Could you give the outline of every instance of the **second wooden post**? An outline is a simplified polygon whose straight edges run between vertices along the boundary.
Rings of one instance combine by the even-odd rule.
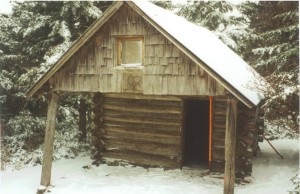
[[[236,155],[235,151],[236,143],[236,136],[237,116],[237,99],[232,97],[231,97],[227,99],[226,124],[225,145],[225,162],[224,183],[224,194],[234,194],[235,174],[235,159]]]
[[[56,124],[56,120],[58,105],[59,95],[53,92],[49,95],[48,109],[47,116],[47,120],[45,134],[45,141],[44,145],[43,162],[42,167],[41,180],[40,185],[44,186],[46,187],[50,185],[51,176],[52,162],[54,138]]]

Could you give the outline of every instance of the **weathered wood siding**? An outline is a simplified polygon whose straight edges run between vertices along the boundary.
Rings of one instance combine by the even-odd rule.
[[[182,102],[180,98],[164,96],[155,97],[140,95],[136,95],[104,94],[104,100],[102,104],[103,110],[103,129],[105,133],[104,139],[105,143],[105,149],[104,156],[109,157],[128,160],[129,161],[141,165],[147,165],[169,167],[173,168],[180,167],[181,153],[181,112]]]
[[[162,95],[222,95],[225,91],[224,87],[218,83],[202,69],[191,60],[144,19],[138,14],[126,5],[124,5],[96,34],[88,43],[84,46],[68,61],[66,65],[55,74],[51,80],[54,90],[61,91],[81,91],[100,92],[104,93],[109,92],[140,93]],[[117,68],[117,49],[116,38],[119,36],[144,36],[144,62],[142,69],[131,69]]]
[[[225,140],[226,120],[226,99],[216,98],[213,103],[213,118],[212,147],[212,162],[211,167],[213,171],[223,171],[225,163],[224,164],[225,154]]]
[[[257,113],[256,109],[250,109],[244,105],[240,101],[238,104],[237,131],[236,152],[236,171],[251,174],[252,170],[252,157],[256,152],[258,144],[257,139],[258,141],[257,131],[258,133],[257,117]],[[214,102],[213,122],[212,155],[212,171],[223,171],[224,167],[225,147],[226,113],[226,99],[216,98]]]

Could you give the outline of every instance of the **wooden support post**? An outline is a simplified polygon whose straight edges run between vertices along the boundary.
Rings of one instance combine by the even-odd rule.
[[[213,98],[211,95],[209,99],[210,103],[209,108],[209,169],[211,170],[212,154],[212,137],[213,121]]]
[[[82,98],[80,99],[79,108],[79,125],[80,137],[80,141],[84,142],[86,141],[87,129],[86,125],[87,123],[86,114],[87,116],[87,106],[86,101]]]
[[[224,184],[224,194],[234,194],[235,173],[235,157],[236,137],[237,116],[237,99],[235,98],[229,98],[227,101],[226,122],[225,146],[225,163]]]
[[[44,145],[43,162],[42,167],[41,180],[40,185],[44,186],[46,187],[50,185],[51,175],[52,162],[53,148],[55,130],[56,124],[56,120],[58,105],[59,95],[56,93],[52,92],[49,96],[48,109],[47,116],[47,120],[45,134],[45,141]]]

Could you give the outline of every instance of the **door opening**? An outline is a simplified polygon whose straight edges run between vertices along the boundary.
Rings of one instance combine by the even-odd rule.
[[[184,149],[184,166],[199,166],[207,168],[209,164],[209,110],[209,100],[185,100],[185,124],[184,128],[185,128],[184,140],[185,144]]]

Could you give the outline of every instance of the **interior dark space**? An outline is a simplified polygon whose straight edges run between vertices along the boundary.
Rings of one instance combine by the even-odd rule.
[[[197,166],[208,167],[208,161],[209,127],[209,100],[185,100],[185,138],[184,161],[184,166]]]

